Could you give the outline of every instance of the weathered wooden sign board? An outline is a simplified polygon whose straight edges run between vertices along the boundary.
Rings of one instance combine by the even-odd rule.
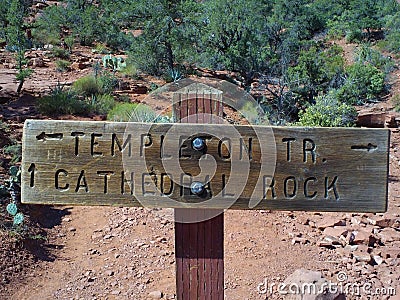
[[[275,127],[191,124],[155,124],[100,122],[27,120],[24,125],[22,175],[22,203],[80,205],[147,206],[152,207],[234,209],[269,209],[292,210],[384,212],[387,207],[388,152],[389,131],[384,129],[322,128]],[[195,181],[203,183],[206,192],[200,196],[191,192],[190,185]],[[195,137],[203,139],[206,146],[200,150],[193,149],[192,142]],[[233,128],[238,134],[230,134]],[[218,133],[213,134],[218,126]]]
[[[387,207],[388,149],[389,131],[384,129],[314,128],[235,126],[238,136],[229,136],[231,125],[218,125],[219,132],[212,136],[216,126],[200,124],[157,124],[27,120],[24,126],[22,176],[22,203],[93,205],[136,206],[144,205],[154,207],[260,209],[383,212]],[[191,192],[190,185],[195,179],[205,185],[206,194],[199,196]],[[193,149],[191,143],[195,137],[203,138],[207,146],[200,151]],[[199,165],[199,159],[206,156],[204,169],[213,169],[204,172]],[[169,165],[180,167],[177,172],[170,172],[165,168]],[[258,139],[263,134],[268,137],[267,141]],[[240,182],[244,182],[243,188],[237,189]],[[263,146],[268,153],[262,153]],[[197,176],[202,171],[201,179]]]

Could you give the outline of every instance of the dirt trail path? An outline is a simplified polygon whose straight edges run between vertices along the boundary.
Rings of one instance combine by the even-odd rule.
[[[174,299],[175,287],[175,277],[173,226],[167,219],[160,218],[158,211],[133,208],[74,207],[59,227],[52,229],[59,234],[53,242],[64,247],[56,252],[57,259],[53,262],[46,262],[31,276],[26,285],[20,287],[10,298],[17,300],[58,299],[145,299],[149,292],[162,291],[165,299]],[[325,265],[326,270],[330,268],[332,257],[319,252],[318,248],[303,244],[295,245],[287,242],[291,235],[307,226],[299,224],[294,228],[291,224],[294,219],[304,224],[305,220],[303,215],[296,216],[292,214],[279,213],[228,211],[225,216],[226,223],[225,230],[226,292],[228,299],[258,299],[257,286],[265,278],[283,278],[296,268],[312,268],[315,263]]]
[[[57,252],[57,259],[53,262],[46,263],[41,272],[40,276],[35,276],[28,281],[26,285],[22,286],[20,290],[15,293],[12,298],[16,300],[23,299],[29,300],[46,299],[54,299],[54,292],[63,288],[65,284],[65,279],[71,276],[71,274],[77,267],[81,268],[90,269],[96,264],[96,260],[89,260],[86,258],[87,246],[91,241],[91,233],[97,228],[102,228],[108,223],[107,219],[101,217],[104,212],[104,208],[92,207],[74,207],[71,211],[71,215],[64,218],[63,225],[52,230],[59,231],[57,241],[59,244],[61,238],[63,244],[60,244],[61,250]]]

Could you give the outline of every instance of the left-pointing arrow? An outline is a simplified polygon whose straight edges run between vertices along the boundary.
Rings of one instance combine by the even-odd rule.
[[[35,137],[37,138],[35,139],[44,141],[47,140],[62,140],[63,136],[63,133],[54,133],[48,134],[44,132],[43,132]]]

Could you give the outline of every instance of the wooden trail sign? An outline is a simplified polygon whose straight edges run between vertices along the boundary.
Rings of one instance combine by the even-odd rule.
[[[214,89],[208,94],[197,89],[201,85],[195,85],[174,93],[173,110],[177,120],[185,124],[155,124],[27,120],[24,128],[22,174],[22,203],[85,205],[98,205],[168,207],[175,208],[176,295],[178,300],[191,299],[224,299],[223,231],[224,223],[222,209],[271,209],[294,210],[382,212],[387,208],[388,151],[389,130],[374,129],[349,129],[214,125],[196,124],[192,123],[220,123],[222,119],[222,93]]]
[[[191,124],[153,124],[106,122],[27,120],[24,125],[22,175],[22,203],[78,205],[146,206],[151,207],[234,209],[272,209],[287,210],[384,212],[387,207],[387,186],[389,129],[323,128],[276,127]],[[204,184],[204,192],[200,195],[193,193],[190,187],[195,181]],[[194,149],[192,143],[195,138],[203,139],[205,146],[201,151]]]

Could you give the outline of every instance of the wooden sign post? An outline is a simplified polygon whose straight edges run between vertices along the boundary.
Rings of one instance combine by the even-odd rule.
[[[212,211],[201,209],[175,209],[175,247],[176,269],[176,289],[177,299],[207,299],[224,300],[224,218],[223,211]],[[194,84],[175,93],[173,101],[173,110],[176,120],[182,123],[192,123],[221,124],[223,119],[222,91],[206,88]],[[201,139],[200,150],[205,147]]]
[[[187,92],[178,95],[179,99],[174,105],[174,112],[182,123],[168,124],[31,120],[25,121],[23,141],[22,182],[22,203],[34,204],[136,206],[176,208],[176,229],[177,299],[223,299],[223,215],[221,211],[225,209],[259,209],[352,212],[384,212],[387,208],[389,129],[322,128],[210,125],[222,121],[222,105],[215,90],[208,95],[201,96]],[[200,222],[189,223],[192,219]]]

